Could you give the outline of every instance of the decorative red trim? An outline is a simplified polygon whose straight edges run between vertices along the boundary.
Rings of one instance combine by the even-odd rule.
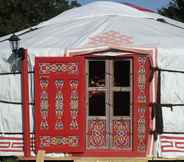
[[[152,146],[153,142],[152,140],[153,134],[151,132],[151,131],[153,128],[152,112],[152,106],[151,108],[150,103],[152,103],[152,99],[153,97],[151,91],[152,91],[150,79],[151,71],[151,69],[150,69],[153,64],[152,62],[153,62],[151,57],[149,56],[147,59],[147,65],[146,63],[147,71],[147,93],[148,97],[147,110],[148,108],[146,116],[147,124],[146,133],[147,131],[147,143],[146,154],[149,155],[150,155],[150,154],[152,150],[153,144]]]
[[[145,150],[147,154],[147,150],[149,149],[150,143],[149,139],[150,131],[151,114],[150,107],[150,71],[151,73],[150,68],[150,61],[149,59],[151,58],[147,57],[146,58],[146,62],[145,66],[146,70],[146,81],[145,86],[146,88],[145,93],[147,97],[146,102],[146,111],[145,115],[146,125],[145,129],[147,130],[145,130],[146,134],[145,141],[146,146]]]
[[[27,157],[31,156],[30,149],[30,133],[29,135],[30,130],[30,126],[29,111],[29,91],[28,70],[28,53],[25,49],[24,58],[22,61],[21,73],[22,87],[22,93],[23,109],[23,127],[23,131],[24,147],[24,156]]]
[[[173,139],[180,140],[184,140],[184,137],[171,136],[160,136],[161,141],[163,139]]]
[[[91,55],[97,52],[99,53],[100,52],[105,52],[111,50],[115,50],[130,52],[134,54],[134,55],[145,54],[145,55],[152,54],[152,48],[127,48],[120,46],[110,45],[112,46],[103,46],[91,48],[87,48],[81,49],[82,48],[76,49],[78,48],[69,50],[68,51],[69,56],[80,56],[87,55],[85,56]]]
[[[0,148],[9,148],[10,147],[10,143],[8,142],[0,142]]]
[[[136,55],[134,56],[133,75],[134,76],[133,83],[134,87],[133,91],[134,109],[133,119],[134,121],[133,125],[134,133],[133,131],[134,137],[134,141],[133,150],[138,152],[146,154],[147,146],[148,142],[149,120],[149,76],[150,72],[149,67],[150,69],[148,62],[148,57],[140,54],[141,55]]]
[[[151,104],[156,102],[157,87],[156,84],[157,86],[158,75],[155,71],[153,74],[153,77],[149,84],[149,104],[150,102],[149,109],[149,117],[148,121],[149,121],[148,136],[147,151],[147,155],[152,155],[154,148],[154,137],[153,132],[155,129],[155,124],[154,120],[152,116],[152,110],[153,112],[152,108],[153,108]],[[150,68],[151,67],[155,67],[159,66],[157,64],[157,55],[158,51],[157,48],[154,48],[153,47],[152,52],[149,56],[149,67],[150,65],[149,70]],[[149,74],[151,72],[150,70]]]
[[[184,151],[180,150],[170,150],[168,151],[162,150],[162,152],[184,152]]]
[[[166,153],[167,155],[167,153],[171,155],[174,155],[174,151],[175,152],[177,153],[184,152],[184,138],[183,136],[169,135],[161,135],[160,138],[160,149],[161,153]],[[173,154],[171,154],[172,152]]]
[[[22,138],[20,137],[10,137],[2,136],[1,135],[0,140],[22,140]]]
[[[12,143],[12,148],[22,148],[23,144],[22,142],[16,142]]]
[[[22,154],[22,150],[12,150],[6,149],[8,150],[1,150],[0,148],[0,152],[21,152]],[[27,158],[28,158],[28,157],[24,157]],[[28,156],[30,157],[32,156]]]
[[[144,8],[144,7],[133,4],[126,2],[124,2],[124,4],[131,7],[136,9],[140,11],[146,12],[150,12],[155,13],[155,11],[147,8]]]

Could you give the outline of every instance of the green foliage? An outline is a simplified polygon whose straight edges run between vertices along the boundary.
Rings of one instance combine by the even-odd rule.
[[[15,32],[35,25],[41,22],[59,14],[66,10],[70,9],[74,7],[79,7],[80,5],[78,2],[73,0],[70,4],[65,0],[0,0],[0,36]]]
[[[167,7],[164,7],[159,10],[159,13],[163,15],[179,21],[184,22],[184,0],[171,0],[171,1]]]

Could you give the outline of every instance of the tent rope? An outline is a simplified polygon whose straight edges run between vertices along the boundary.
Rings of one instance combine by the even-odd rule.
[[[155,72],[156,71],[162,71],[160,72],[164,71],[162,72],[168,72],[179,73],[183,73],[184,75],[184,71],[174,70],[165,69],[159,68],[153,68]]]
[[[22,102],[16,102],[3,100],[0,100],[0,103],[10,104],[21,105],[22,105]],[[35,103],[34,102],[30,102],[29,105],[35,105]]]
[[[18,105],[22,105],[24,103],[20,102],[8,101],[4,100],[0,100],[0,103],[11,104]],[[34,102],[30,102],[29,105],[35,105],[35,103]]]
[[[2,75],[14,75],[21,74],[21,72],[6,72],[4,73],[0,73],[0,77]],[[34,71],[30,71],[27,73],[31,74],[34,74]]]

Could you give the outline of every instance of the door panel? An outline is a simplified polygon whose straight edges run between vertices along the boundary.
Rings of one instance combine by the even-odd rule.
[[[111,124],[110,127],[110,149],[115,149],[121,151],[128,150],[132,150],[132,121],[133,123],[132,116],[132,59],[120,59],[122,58],[118,59],[111,60],[110,65],[110,71],[111,75],[110,84],[110,96],[112,105],[110,108],[110,119],[109,119]]]
[[[116,118],[111,120],[112,123],[111,128],[111,145],[110,149],[123,150],[131,150],[132,140],[131,128],[132,123],[131,119],[118,119]]]
[[[108,86],[109,86],[106,81],[107,80],[107,76],[105,75],[107,67],[107,63],[103,60],[91,60],[90,62],[86,61],[87,87],[88,87],[86,92],[87,94],[86,102],[87,112],[87,133],[86,131],[87,137],[86,136],[87,145],[87,149],[90,150],[103,149],[107,149],[109,145],[109,136],[108,132],[109,128],[108,116],[109,112],[108,99]]]
[[[84,76],[84,57],[66,57],[50,58],[44,57],[42,58],[36,58],[35,71],[35,117],[36,139],[36,152],[40,149],[44,149],[48,152],[83,152],[84,148],[84,131],[80,130],[85,130],[84,125],[85,118],[84,107],[84,91],[85,87]]]
[[[100,119],[89,119],[88,122],[88,134],[87,132],[88,149],[103,149],[107,148],[108,144],[107,137],[107,133],[106,120]]]
[[[108,112],[107,103],[106,105],[107,99],[107,92],[105,91],[99,90],[101,91],[89,91],[88,98],[88,104],[89,102],[88,109],[88,115],[87,120],[88,118],[87,125],[87,148],[90,149],[104,149],[108,148],[109,143],[108,134],[109,127],[108,124],[108,118],[107,116]],[[96,95],[97,97],[95,97]],[[96,98],[96,100],[94,99]],[[94,97],[91,97],[92,96]]]

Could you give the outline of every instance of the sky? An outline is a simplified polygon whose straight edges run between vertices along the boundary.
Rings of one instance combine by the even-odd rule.
[[[167,6],[170,0],[105,0],[108,1],[113,1],[122,2],[126,2],[140,6],[146,8],[151,9],[156,11],[157,10],[164,6]],[[82,5],[85,4],[95,1],[101,1],[99,0],[78,0]]]

